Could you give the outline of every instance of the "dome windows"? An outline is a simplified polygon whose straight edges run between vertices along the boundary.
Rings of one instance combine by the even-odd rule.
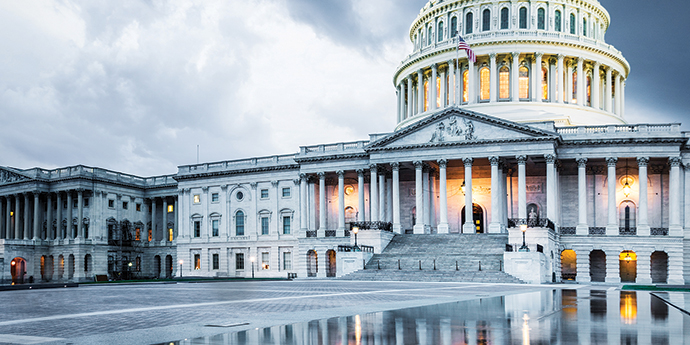
[[[506,7],[505,7],[501,9],[500,16],[500,29],[508,29],[509,27],[509,9]]]
[[[545,30],[545,12],[544,8],[539,8],[537,12],[537,29],[541,30]]]
[[[571,13],[570,16],[570,34],[576,35],[576,19],[575,15]]]
[[[491,73],[488,67],[485,66],[480,69],[480,101],[488,101],[490,98],[490,77]]]
[[[430,25],[428,28],[427,39],[427,44],[428,46],[432,45],[433,29]]]
[[[451,28],[450,26],[451,38],[452,38],[456,37],[457,33],[457,16],[456,18],[455,16],[451,18]]]
[[[562,31],[562,18],[561,11],[557,10],[555,12],[554,21],[555,31],[560,32]]]
[[[519,10],[519,28],[522,29],[527,29],[527,8],[525,7],[521,7]]]
[[[443,41],[443,31],[444,25],[442,21],[438,23],[437,34],[437,42],[439,42]]]
[[[499,99],[506,100],[510,98],[510,70],[506,65],[502,65],[499,70]]]
[[[467,103],[469,98],[468,96],[469,70],[465,69],[462,75],[462,101],[463,103]]]
[[[485,9],[482,14],[482,31],[489,31],[491,27],[491,12],[489,9]]]
[[[549,90],[548,79],[549,73],[547,68],[543,66],[541,69],[542,87],[542,100],[549,100]]]
[[[472,28],[473,18],[473,14],[472,12],[468,12],[466,15],[465,24],[465,34],[471,34],[472,32],[473,26]]]
[[[530,96],[529,92],[530,86],[529,70],[524,64],[520,66],[519,70],[519,98],[522,100],[528,100]]]

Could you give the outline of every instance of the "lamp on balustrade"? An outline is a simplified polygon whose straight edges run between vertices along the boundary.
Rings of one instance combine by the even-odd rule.
[[[520,227],[521,233],[522,231],[523,242],[522,246],[519,249],[520,252],[529,252],[529,248],[526,245],[525,236],[527,228],[527,225],[525,224],[521,224]]]
[[[359,251],[359,247],[357,245],[357,235],[359,231],[359,227],[356,226],[352,228],[352,232],[354,233],[355,237],[355,243],[353,249],[353,251]]]

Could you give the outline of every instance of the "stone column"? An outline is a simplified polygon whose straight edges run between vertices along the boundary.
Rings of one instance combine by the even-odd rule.
[[[585,94],[586,78],[583,67],[584,59],[580,57],[577,60],[577,104],[581,106],[585,106],[585,99],[586,95]]]
[[[157,201],[155,197],[154,196],[151,200],[150,206],[151,212],[151,240],[154,241],[156,240],[157,228],[157,217],[156,213],[157,205]],[[206,237],[208,237],[208,233],[207,232]]]
[[[364,169],[357,169],[358,183],[358,207],[359,209],[357,215],[357,221],[361,222],[365,221],[365,206],[364,183]],[[324,209],[325,207],[325,199],[324,201]]]
[[[432,69],[431,80],[429,81],[430,85],[429,105],[428,108],[430,110],[436,110],[437,108],[438,89],[437,84],[438,64],[435,63],[431,65]]]
[[[379,211],[378,220],[385,221],[386,217],[385,210],[386,210],[385,189],[385,175],[386,173],[384,169],[378,175],[378,201]]]
[[[621,116],[620,107],[621,109],[621,96],[620,98],[621,90],[621,80],[622,78],[620,73],[618,73],[615,78],[615,106],[614,113],[619,116]]]
[[[591,281],[590,268],[590,259],[589,255],[591,250],[585,249],[578,249],[580,250],[575,250],[576,254],[576,281],[582,283],[587,283]]]
[[[518,165],[518,218],[523,221],[527,219],[526,204],[526,169],[525,165],[527,157],[522,155],[516,157]]]
[[[13,224],[14,226],[14,234],[13,239],[21,239],[21,230],[19,221],[20,215],[20,198],[21,194],[15,194],[14,197],[15,203]]]
[[[423,71],[424,70],[420,69],[417,72],[417,87],[418,105],[417,103],[418,109],[418,114],[420,114],[424,112],[424,79]]]
[[[411,75],[406,78],[407,82],[407,104],[406,102],[407,110],[406,108],[407,114],[407,118],[409,118],[413,116],[414,109],[413,94],[413,82],[412,77]]]
[[[497,54],[495,53],[489,54],[490,60],[490,102],[496,102],[498,98],[497,88],[498,82],[498,75],[496,58]]]
[[[448,75],[447,70],[445,70],[440,73],[441,74],[440,81],[440,93],[441,97],[440,98],[441,108],[445,108],[448,103],[448,95],[447,84],[448,86],[447,79]]]
[[[423,174],[422,169],[424,164],[420,161],[414,161],[415,171],[415,198],[416,204],[415,215],[414,234],[423,234],[424,232],[423,217],[424,219],[423,204],[423,181],[422,183]]]
[[[178,211],[178,206],[179,194],[178,197],[174,197],[173,216],[173,220],[174,224],[173,231],[173,236],[172,240],[175,241],[178,235],[178,226],[179,222]],[[225,185],[220,187],[223,191],[222,195],[227,199],[227,185]],[[229,211],[228,213],[228,217],[225,222],[228,226],[230,222],[230,220]],[[226,236],[230,236],[229,232],[230,231],[226,232]],[[226,229],[228,229],[227,226]]]
[[[388,222],[392,223],[393,206],[392,199],[393,201],[392,190],[392,174],[386,174],[386,216],[385,221]]]
[[[34,196],[33,203],[33,240],[35,241],[39,239],[43,239],[42,235],[39,237],[40,226],[39,219],[39,192],[34,190],[33,195]]]
[[[491,156],[489,159],[491,166],[491,220],[488,231],[490,233],[501,233],[500,216],[500,187],[499,164],[499,157]]]
[[[647,169],[649,158],[647,157],[638,157],[637,160],[639,172],[638,175],[639,199],[639,206],[637,226],[637,236],[650,236],[650,227],[648,221],[648,178]]]
[[[392,169],[392,180],[393,178],[392,186],[392,190],[393,222],[393,231],[398,234],[402,233],[400,217],[400,194],[399,190],[400,186],[399,179],[399,162],[394,162],[390,164]]]
[[[512,60],[511,77],[511,92],[512,102],[519,102],[519,62],[520,52],[513,52],[512,55],[513,62]],[[494,73],[494,71],[491,72]]]
[[[402,101],[403,97],[402,92],[403,86],[402,88],[402,83],[401,83],[396,86],[397,106],[397,120],[396,124],[401,122],[403,117],[402,114],[403,110]]]
[[[371,175],[370,180],[370,221],[379,221],[378,217],[379,213],[378,208],[379,208],[378,203],[377,168],[376,164],[372,164],[370,167],[370,171]]]
[[[469,66],[468,67],[468,84],[467,88],[468,88],[467,92],[468,96],[468,104],[472,104],[476,103],[476,95],[475,97],[476,89],[476,76],[475,78],[476,72],[475,63],[468,59]]]
[[[24,206],[22,214],[23,216],[23,225],[24,227],[23,236],[25,240],[29,240],[30,238],[30,217],[29,197],[28,193],[24,193]]]
[[[163,202],[163,210],[162,214],[163,218],[162,220],[163,234],[162,242],[165,244],[168,241],[169,237],[169,230],[167,225],[168,207],[168,203],[166,195],[162,198]],[[220,233],[220,228],[219,231]]]
[[[620,283],[620,262],[619,258],[620,252],[615,250],[605,250],[606,258],[606,272],[605,283]],[[607,236],[608,234],[608,227],[607,229]]]
[[[63,218],[62,215],[63,203],[62,198],[62,194],[60,191],[56,192],[57,196],[57,210],[56,214],[57,226],[57,230],[56,228],[57,233],[56,238],[58,239],[62,239],[64,238],[63,234],[62,225]]]
[[[604,110],[608,112],[613,112],[612,105],[612,67],[607,67],[606,72],[606,83],[604,101]]]
[[[46,230],[45,239],[50,240],[54,239],[55,238],[55,234],[54,234],[52,225],[53,221],[53,214],[52,197],[52,193],[47,193],[46,198]]]
[[[619,115],[622,119],[625,115],[625,90],[626,84],[625,80],[621,79],[620,86],[620,113]]]
[[[608,178],[607,182],[608,186],[608,220],[606,230],[606,235],[610,236],[614,236],[619,234],[617,215],[616,194],[616,164],[618,159],[615,157],[608,157],[606,159],[608,166]]]
[[[636,284],[652,284],[651,271],[651,251],[644,250],[636,250],[637,260],[637,271]]]
[[[431,209],[430,200],[430,175],[428,166],[423,166],[422,175],[422,180],[423,202],[423,222],[425,230],[425,233],[430,233],[429,229],[430,227],[430,207]]]
[[[307,208],[308,210],[307,201],[307,175],[301,172],[300,177],[300,231],[306,234],[307,228]]]
[[[465,177],[464,175],[465,183],[465,222],[463,225],[463,233],[476,233],[476,231],[473,219],[473,209],[472,186],[472,170],[473,158],[464,158],[463,160],[465,168]]]
[[[564,60],[565,56],[560,53],[557,57],[558,61],[557,62],[557,73],[556,80],[557,78],[556,93],[557,103],[563,103],[565,98],[564,97],[565,90],[564,83]]]
[[[596,109],[600,109],[600,82],[601,84],[600,77],[600,71],[601,63],[595,60],[594,64],[592,74],[591,101],[591,106]]]
[[[322,232],[326,230],[326,196],[325,175],[325,171],[317,173],[319,180],[319,231]]]
[[[554,223],[558,223],[557,214],[556,182],[555,169],[554,164],[556,159],[556,155],[551,154],[544,155],[546,163],[546,174],[547,196],[546,194],[547,202],[547,218]]]
[[[7,232],[8,230],[5,225],[6,225],[7,219],[6,212],[3,212],[9,204],[8,204],[6,196],[2,196],[1,198],[0,196],[0,239],[7,239]]]
[[[566,73],[565,96],[566,98],[564,99],[566,103],[570,104],[574,103],[572,102],[573,94],[573,75],[572,77],[573,71],[573,62],[572,60],[568,60],[567,62],[566,60]]]
[[[338,229],[339,235],[344,236],[345,224],[345,202],[344,197],[345,199],[344,186],[344,171],[340,170],[336,172],[338,179]]]
[[[67,239],[71,239],[74,237],[73,230],[73,205],[72,192],[73,191],[70,190],[66,191],[67,195],[67,219],[66,234],[65,238]]]
[[[455,69],[455,62],[452,60],[448,60],[448,80],[449,90],[447,90],[448,104],[451,105],[457,105],[456,99],[457,81]]]
[[[539,52],[536,52],[535,55],[536,64],[535,69],[535,81],[534,86],[535,84],[534,96],[532,98],[538,102],[542,102],[543,98],[543,84],[542,61],[543,53]]]
[[[78,189],[78,204],[77,231],[77,238],[83,239],[84,238],[83,217],[83,189]]]
[[[670,171],[669,194],[669,236],[683,236],[683,229],[681,224],[680,209],[681,203],[680,194],[680,165],[682,162],[681,157],[670,157],[669,162],[671,167]]]
[[[587,158],[577,158],[576,161],[578,165],[578,224],[576,230],[576,235],[584,236],[589,234],[589,227],[587,221],[587,195],[586,170]]]
[[[447,160],[443,159],[438,160],[439,168],[439,175],[440,213],[440,220],[437,232],[440,234],[445,234],[449,233],[448,219],[447,212],[447,171],[446,173],[447,165]]]

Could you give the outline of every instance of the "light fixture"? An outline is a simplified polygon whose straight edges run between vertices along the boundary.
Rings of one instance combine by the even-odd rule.
[[[623,193],[627,199],[631,193],[632,189],[629,182],[630,182],[630,178],[628,174],[628,161],[626,158],[626,171],[624,179],[625,182],[623,188]]]
[[[359,228],[356,226],[355,225],[352,229],[353,234],[354,232],[355,238],[355,243],[353,249],[353,251],[359,251],[359,249],[357,243],[357,235],[359,231]]]
[[[630,254],[631,253],[626,253],[626,257],[625,255],[624,260],[628,262],[632,260],[632,258]]]
[[[520,227],[521,233],[522,231],[523,243],[521,247],[520,247],[518,251],[523,252],[529,252],[529,247],[527,247],[525,239],[526,229],[527,231],[527,225],[525,224],[521,224]]]
[[[463,180],[461,185],[460,187],[463,194],[465,194],[466,188],[465,180]]]

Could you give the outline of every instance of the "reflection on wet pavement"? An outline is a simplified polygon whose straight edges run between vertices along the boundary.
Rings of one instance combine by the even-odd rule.
[[[256,329],[168,343],[177,345],[188,344],[309,344],[317,345],[336,344],[468,344],[474,345],[493,344],[531,344],[642,344],[657,345],[690,343],[690,317],[647,292],[631,291],[578,289],[574,290],[553,290],[451,303],[335,318]]]

